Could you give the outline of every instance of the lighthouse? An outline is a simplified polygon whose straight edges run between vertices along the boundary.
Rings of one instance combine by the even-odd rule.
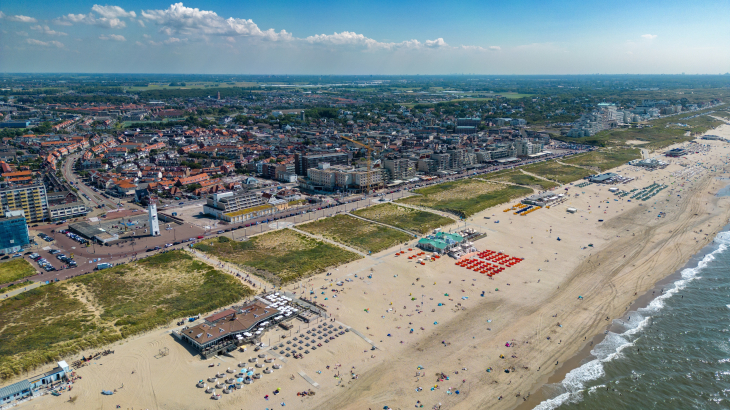
[[[151,236],[159,236],[160,234],[159,223],[158,223],[156,203],[151,200],[148,206],[149,222],[149,227]]]

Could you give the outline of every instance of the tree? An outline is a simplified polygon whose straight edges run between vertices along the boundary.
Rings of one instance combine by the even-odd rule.
[[[185,190],[188,192],[193,192],[198,189],[202,187],[200,184],[196,183],[192,184],[190,184],[186,186]]]

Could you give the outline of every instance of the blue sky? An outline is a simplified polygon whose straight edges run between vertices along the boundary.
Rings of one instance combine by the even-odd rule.
[[[719,73],[730,71],[730,1],[618,1],[608,2],[572,1],[380,1],[203,1],[179,3],[156,1],[119,1],[111,3],[60,0],[51,2],[6,0],[0,1],[0,72],[92,72],[278,74],[474,74]]]

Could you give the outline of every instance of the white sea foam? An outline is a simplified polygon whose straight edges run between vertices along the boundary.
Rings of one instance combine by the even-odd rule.
[[[633,336],[642,330],[650,323],[651,315],[656,313],[665,306],[665,300],[686,287],[688,283],[698,278],[699,273],[715,259],[714,255],[724,252],[730,245],[730,232],[721,232],[715,237],[715,242],[720,244],[716,249],[703,257],[694,268],[687,268],[681,271],[681,279],[674,282],[674,286],[652,300],[646,308],[641,308],[636,312],[629,312],[630,319],[620,322],[627,330],[620,334],[608,332],[603,341],[594,347],[591,353],[596,358],[567,373],[564,380],[557,387],[562,393],[551,399],[545,400],[535,407],[535,410],[553,410],[567,403],[576,403],[581,401],[582,393],[585,389],[585,382],[597,379],[605,374],[603,364],[620,356],[623,349],[633,346],[637,339],[629,340]],[[719,363],[730,362],[730,359],[723,359]],[[596,390],[591,388],[591,392]]]

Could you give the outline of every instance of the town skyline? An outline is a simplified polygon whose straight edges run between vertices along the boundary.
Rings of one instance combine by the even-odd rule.
[[[727,42],[728,4],[708,2],[695,3],[690,10],[681,2],[619,2],[611,7],[573,2],[550,4],[527,1],[508,4],[465,2],[453,6],[434,2],[419,3],[355,2],[344,5],[325,1],[239,4],[201,1],[184,3],[123,1],[110,4],[82,1],[39,5],[32,2],[6,1],[0,9],[1,34],[0,41],[0,72],[165,73],[177,74],[412,75],[482,74],[486,75],[577,74],[715,74],[727,72],[730,65],[730,46]]]

